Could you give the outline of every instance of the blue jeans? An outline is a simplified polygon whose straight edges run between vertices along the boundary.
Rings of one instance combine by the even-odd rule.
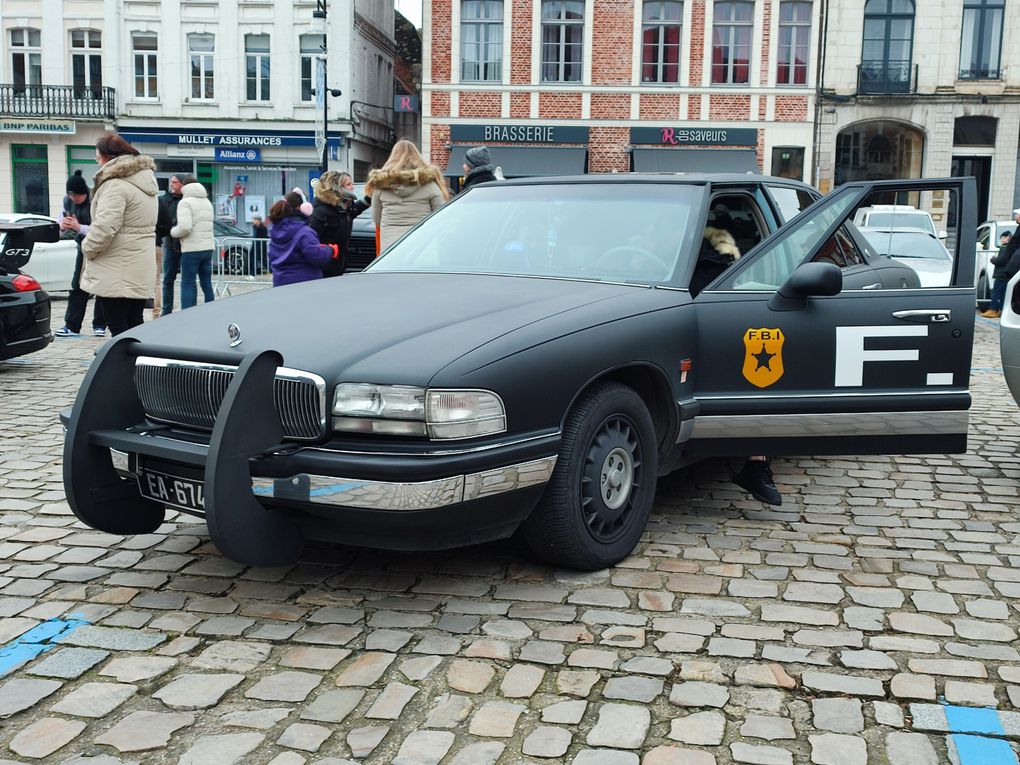
[[[204,302],[208,303],[214,301],[214,294],[211,277],[212,269],[213,250],[185,252],[181,254],[181,304],[183,309],[195,306],[197,302],[197,292],[195,279],[197,275],[204,297]]]
[[[162,303],[161,316],[172,313],[174,304],[174,285],[180,269],[181,253],[171,243],[170,237],[165,237],[163,245]]]
[[[997,311],[1001,311],[1003,307],[1008,280],[1002,279],[995,279],[991,294],[989,306],[989,310]]]

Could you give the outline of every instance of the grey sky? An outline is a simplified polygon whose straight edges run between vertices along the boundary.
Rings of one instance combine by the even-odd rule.
[[[413,23],[416,27],[420,27],[422,22],[422,0],[396,0],[396,9]]]

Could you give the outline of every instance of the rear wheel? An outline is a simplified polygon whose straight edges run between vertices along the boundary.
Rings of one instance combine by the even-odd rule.
[[[978,308],[983,311],[987,309],[990,304],[990,287],[986,274],[982,273],[979,278],[976,290],[977,299],[976,303]]]
[[[224,264],[226,272],[231,275],[243,275],[249,272],[248,253],[244,250],[240,248],[229,248],[224,255]]]
[[[562,438],[560,454],[553,475],[539,504],[522,526],[524,538],[533,553],[550,564],[594,571],[618,563],[632,551],[644,530],[653,503],[657,476],[657,453],[654,426],[646,406],[633,389],[618,383],[601,383],[587,392],[568,415]]]

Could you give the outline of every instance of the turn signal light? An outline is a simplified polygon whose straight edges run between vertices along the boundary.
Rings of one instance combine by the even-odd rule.
[[[21,274],[13,278],[12,285],[17,292],[27,292],[41,289],[41,286],[37,280],[30,276]]]

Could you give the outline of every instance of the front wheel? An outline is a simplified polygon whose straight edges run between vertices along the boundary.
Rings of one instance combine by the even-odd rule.
[[[564,429],[559,457],[551,479],[538,505],[522,526],[524,539],[533,553],[550,564],[584,570],[596,570],[618,563],[632,551],[644,530],[654,499],[657,476],[657,453],[654,426],[647,407],[634,390],[619,383],[601,383],[586,393],[569,413]]]
[[[981,273],[976,290],[977,299],[976,303],[979,310],[986,310],[990,304],[990,287],[986,273]]]

